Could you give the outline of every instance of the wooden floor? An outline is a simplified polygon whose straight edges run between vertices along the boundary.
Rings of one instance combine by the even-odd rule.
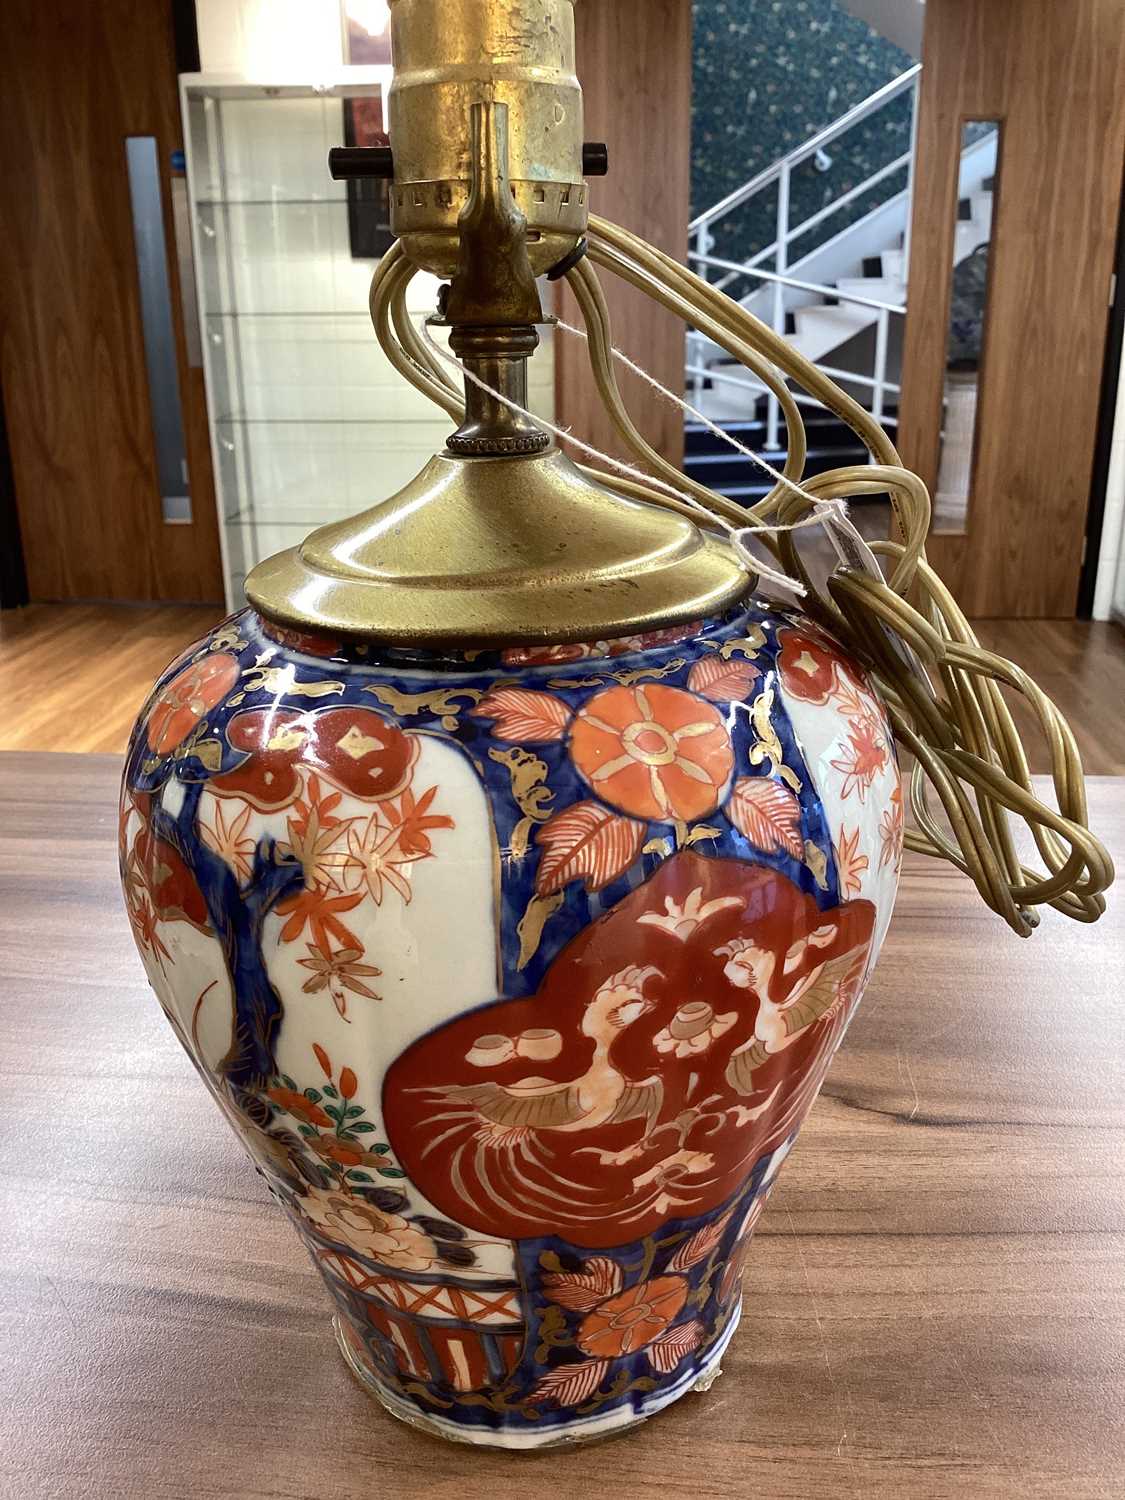
[[[124,752],[131,726],[156,677],[185,646],[202,635],[223,617],[221,607],[86,605],[32,605],[22,610],[0,611],[0,749]]]
[[[0,702],[6,706],[0,725],[0,749],[123,752],[133,720],[154,678],[181,649],[217,622],[222,612],[218,608],[34,605],[23,610],[0,613]],[[1031,672],[1071,719],[1088,774],[1125,774],[1125,631],[1114,625],[1069,621],[1019,621],[982,621],[975,626],[984,645],[1012,659]],[[1033,772],[1049,770],[1030,716],[1020,715]]]

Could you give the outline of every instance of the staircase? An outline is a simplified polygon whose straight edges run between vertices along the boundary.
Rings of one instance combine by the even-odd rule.
[[[764,497],[775,483],[767,473],[700,423],[688,422],[685,429],[684,473],[742,505],[751,506]],[[828,412],[819,409],[804,418],[808,445],[805,474],[810,476],[838,467],[867,461],[867,450],[848,426]],[[780,472],[785,460],[785,449],[768,445],[766,400],[761,397],[747,419],[721,421],[722,428]]]
[[[909,92],[916,119],[920,65],[907,71],[692,221],[692,265],[703,276],[736,297],[888,425],[895,426],[899,393],[897,376],[906,303],[914,147],[878,168],[864,182],[838,195],[799,225],[789,223],[789,186],[794,169],[814,158],[853,127]],[[686,381],[691,401],[709,417],[734,431],[758,432],[768,455],[779,453],[780,415],[778,404],[753,377],[706,337],[694,331],[688,334]],[[997,136],[980,134],[962,152],[954,265],[959,263],[990,237]],[[743,259],[714,256],[714,226],[759,193],[777,193],[777,230],[774,242]],[[810,408],[810,444],[844,463],[863,454],[837,422],[812,399],[795,390],[798,401]],[[795,259],[792,246],[860,197],[875,206]],[[687,452],[715,477],[733,475],[722,455],[712,451],[713,434],[689,426]],[[761,488],[745,471],[752,465],[728,449],[740,477],[731,484]]]

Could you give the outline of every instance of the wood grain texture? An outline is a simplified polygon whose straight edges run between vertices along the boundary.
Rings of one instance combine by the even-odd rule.
[[[953,871],[911,858],[881,965],[753,1241],[743,1322],[710,1396],[689,1396],[635,1434],[585,1450],[509,1458],[450,1447],[401,1427],[351,1383],[330,1339],[328,1303],[311,1266],[177,1046],[144,980],[118,896],[115,848],[116,757],[9,755],[0,758],[0,1206],[6,1231],[0,1327],[0,1493],[71,1500],[447,1499],[557,1490],[577,1500],[616,1496],[790,1500],[1106,1500],[1121,1495],[1125,1466],[1125,1029],[1125,940],[1119,900],[1098,928],[1080,928],[1049,912],[1032,942],[1015,941]],[[1091,786],[1093,819],[1119,860],[1125,853],[1125,782],[1105,779]]]
[[[61,0],[6,0],[0,8],[0,53],[7,64],[0,99],[0,364],[31,597],[196,601],[222,599],[218,534],[201,372],[187,367],[167,172],[172,151],[182,146],[169,6],[110,0],[76,6]],[[165,226],[194,521],[189,525],[164,524],[154,456],[125,153],[127,135],[155,135],[163,185]]]
[[[933,536],[927,550],[970,616],[1073,617],[1085,533],[1125,140],[1125,0],[927,0],[900,441],[904,459],[934,488],[937,473],[961,127],[965,119],[999,119],[1003,127],[990,252],[991,266],[975,463],[966,534]]]
[[[1086,772],[1097,775],[1125,775],[1125,630],[1116,623],[1017,619],[975,621],[972,627],[983,645],[1025,668],[1061,709],[1071,723]],[[1045,774],[1051,769],[1035,716],[1015,694],[1006,695],[1026,747],[1031,771]]]
[[[579,0],[576,9],[578,75],[583,85],[586,139],[606,141],[609,151],[609,176],[591,181],[592,210],[643,236],[682,261],[686,257],[689,205],[692,7],[689,0]],[[639,292],[605,272],[599,271],[609,304],[615,342],[631,358],[674,391],[683,390],[684,325]],[[582,440],[621,457],[629,458],[598,398],[583,341],[560,330],[556,338],[556,417]],[[649,443],[674,464],[683,461],[683,413],[620,365],[617,378],[632,418]],[[576,328],[583,324],[574,298],[563,289],[558,313]]]
[[[135,719],[156,678],[183,649],[219,622],[223,615],[222,607],[33,605],[21,610],[0,612],[0,702],[5,705],[0,721],[0,750],[102,751],[123,753]]]
[[[135,715],[157,675],[188,644],[216,625],[224,612],[219,608],[44,605],[0,613],[0,700],[8,710],[0,722],[0,750],[124,751]],[[1120,626],[1076,621],[1020,621],[979,621],[976,627],[982,642],[1030,671],[1068,716],[1075,731],[1085,768],[1091,774],[1125,774],[1125,637]],[[1033,716],[1013,704],[1034,773],[1050,769]]]

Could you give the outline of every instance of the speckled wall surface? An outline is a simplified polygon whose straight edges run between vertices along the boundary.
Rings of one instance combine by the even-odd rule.
[[[698,214],[911,65],[914,60],[830,0],[695,0],[692,166],[692,213]],[[793,174],[791,225],[799,222],[909,148],[909,103],[904,97],[855,128],[829,148],[833,166],[824,174],[805,164]],[[772,188],[716,227],[716,254],[742,259],[775,238],[776,196]],[[848,214],[856,218],[878,197],[835,214],[790,250],[791,261],[846,225]],[[880,194],[905,185],[905,171],[875,191]]]

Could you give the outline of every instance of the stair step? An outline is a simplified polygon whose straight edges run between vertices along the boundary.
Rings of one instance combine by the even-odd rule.
[[[752,450],[776,465],[783,461],[783,451],[767,446],[766,400],[760,396],[756,402],[747,402],[744,414],[723,415],[716,418],[716,424]],[[858,440],[847,425],[833,414],[817,407],[802,407],[802,416],[809,446],[821,451],[842,450],[859,453]],[[685,423],[685,452],[688,458],[716,453],[724,455],[743,465],[750,461],[737,458],[734,450],[707,427],[693,420]],[[895,425],[897,421],[897,405],[889,403],[882,417],[884,425]]]
[[[720,485],[717,490],[727,498],[749,505],[762,498],[773,488],[772,481],[761,484],[735,485]]]
[[[695,468],[709,468],[728,463],[745,464],[753,461],[724,444],[721,451],[690,454],[685,459],[685,464]],[[864,446],[857,437],[854,443],[829,447],[817,447],[811,446],[807,449],[806,458],[809,463],[825,460],[837,461],[849,458]],[[785,449],[773,450],[764,448],[756,451],[758,456],[775,467],[784,462]]]
[[[990,236],[988,228],[974,221],[960,222],[956,225],[954,262],[958,264],[974,251],[979,245],[988,243]]]
[[[775,482],[751,460],[733,450],[722,453],[689,455],[684,462],[684,473],[715,489],[725,490],[727,485],[764,483],[768,486]],[[805,474],[811,475],[863,461],[867,452],[858,442],[851,446],[829,449],[810,449],[806,455]],[[785,461],[784,453],[765,453],[759,455],[773,468],[780,471]]]
[[[852,440],[851,431],[843,421],[828,412],[806,407],[801,413],[810,444],[823,448],[835,448],[848,445]],[[765,414],[762,410],[760,415],[748,415],[744,418],[719,418],[716,425],[755,451],[765,454],[767,427]],[[686,451],[704,453],[729,448],[709,428],[699,423],[689,421],[684,424]]]
[[[877,310],[854,304],[833,306],[815,305],[797,310],[797,331],[791,343],[801,354],[815,362],[828,352],[836,348],[867,328],[876,320]]]
[[[746,434],[765,430],[765,399],[758,397],[758,412],[737,418],[719,419],[716,425],[745,441]],[[848,430],[845,423],[828,411],[815,407],[806,407],[803,412],[804,425],[811,431],[826,428],[834,428],[843,431]],[[689,439],[696,435],[705,436],[712,440],[717,440],[705,424],[689,419],[685,422],[685,431]]]
[[[841,292],[847,292],[900,306],[904,304],[906,288],[900,279],[888,275],[882,277],[840,278],[837,285]]]

